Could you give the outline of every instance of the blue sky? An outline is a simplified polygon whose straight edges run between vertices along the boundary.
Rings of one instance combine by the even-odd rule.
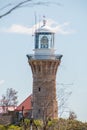
[[[58,70],[57,77],[57,89],[61,86],[61,83],[65,84],[66,88],[68,87],[71,92],[72,90],[72,94],[69,99],[67,104],[70,110],[74,111],[77,115],[78,119],[83,121],[87,121],[87,105],[86,101],[87,97],[87,57],[86,59],[87,53],[87,1],[85,0],[54,0],[55,3],[58,2],[60,3],[60,6],[59,6],[55,4],[51,4],[48,6],[38,6],[21,8],[14,11],[10,14],[7,16],[0,19],[0,99],[3,93],[5,93],[7,88],[11,88],[11,87],[18,91],[18,97],[19,103],[25,99],[28,95],[32,93],[32,75],[31,70],[28,64],[26,54],[31,54],[33,53],[34,43],[34,37],[32,37],[32,32],[35,30],[31,28],[33,27],[35,23],[35,12],[37,16],[37,23],[42,19],[43,15],[45,15],[47,19],[48,23],[51,27],[56,27],[55,46],[57,55],[58,54],[63,54],[63,58],[62,59],[61,64]],[[7,4],[9,2],[11,2],[11,0],[7,0],[7,1],[0,0],[0,8]],[[4,10],[0,10],[0,14],[2,14]],[[50,3],[53,0],[49,0]],[[18,0],[16,0],[12,2],[16,3],[14,2]],[[71,85],[67,85],[68,84],[73,84]],[[55,24],[54,26],[51,24]]]

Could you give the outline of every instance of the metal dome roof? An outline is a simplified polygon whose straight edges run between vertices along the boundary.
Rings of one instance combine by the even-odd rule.
[[[41,26],[40,28],[36,29],[35,33],[36,32],[37,33],[41,32],[54,33],[54,32],[49,26],[45,25]]]
[[[43,25],[34,31],[37,33],[45,32],[48,33],[55,33],[52,29],[52,28],[46,25],[46,21],[47,20],[43,19]]]

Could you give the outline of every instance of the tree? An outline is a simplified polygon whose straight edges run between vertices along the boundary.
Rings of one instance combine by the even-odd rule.
[[[60,118],[63,114],[64,113],[69,112],[69,108],[67,106],[67,102],[72,93],[70,85],[71,86],[74,84],[66,84],[60,83],[62,84],[57,83],[59,84],[56,84],[60,86],[57,88],[57,90],[58,98],[57,96],[58,102],[58,114]]]
[[[6,90],[6,94],[4,95],[2,95],[1,104],[1,106],[6,107],[8,111],[8,107],[10,106],[14,106],[13,107],[17,106],[18,101],[17,100],[17,90],[16,92],[13,88],[9,88]]]
[[[6,16],[15,10],[19,8],[25,7],[29,7],[37,5],[41,5],[48,6],[50,4],[55,4],[59,6],[60,6],[60,3],[56,2],[57,3],[53,2],[49,2],[48,0],[47,1],[43,1],[39,0],[41,1],[28,0],[24,0],[22,1],[15,3],[17,4],[11,3],[6,4],[8,5],[4,5],[4,6],[0,8],[0,11],[3,11],[4,9],[4,13],[0,14],[0,19]]]
[[[78,116],[74,113],[76,112],[70,111],[69,114],[69,119],[71,120],[75,120],[77,117]]]

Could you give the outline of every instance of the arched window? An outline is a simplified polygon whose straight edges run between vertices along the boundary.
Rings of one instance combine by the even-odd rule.
[[[48,48],[48,37],[47,36],[43,36],[41,39],[41,48]]]

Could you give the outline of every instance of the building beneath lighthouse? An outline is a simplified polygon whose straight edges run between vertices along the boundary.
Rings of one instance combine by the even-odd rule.
[[[39,28],[35,30],[35,36],[34,34],[35,40],[34,54],[30,55],[31,54],[27,55],[28,59],[28,62],[31,68],[33,77],[33,91],[32,108],[32,115],[34,119],[42,119],[51,118],[53,119],[58,118],[58,105],[56,95],[56,77],[57,71],[61,61],[62,55],[56,55],[55,52],[54,44],[55,38],[55,33],[46,25],[46,21],[44,19],[43,21],[43,25]]]

